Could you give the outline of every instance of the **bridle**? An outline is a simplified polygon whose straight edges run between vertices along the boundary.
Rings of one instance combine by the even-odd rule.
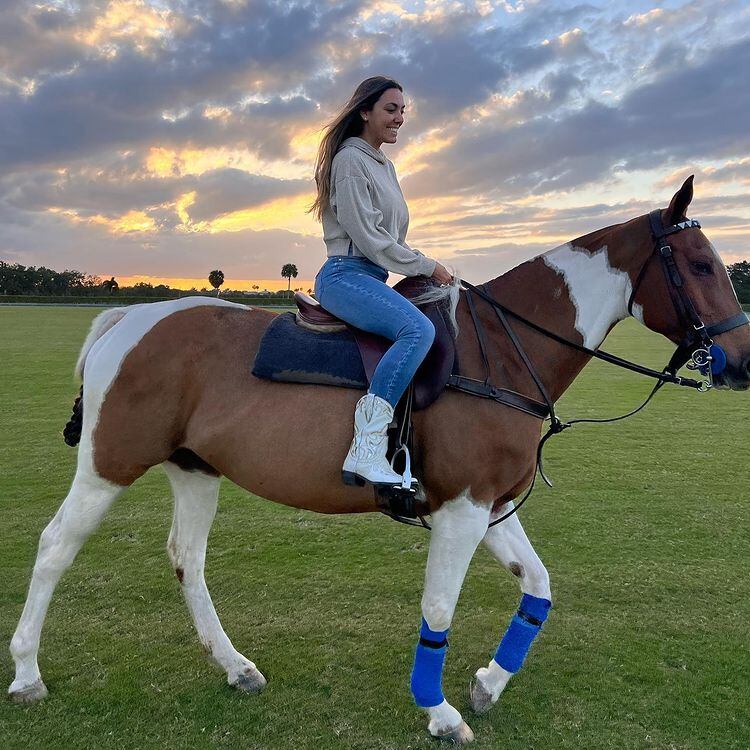
[[[706,327],[687,292],[666,238],[678,232],[702,226],[698,221],[689,219],[666,227],[662,223],[661,210],[657,209],[648,214],[654,248],[638,273],[627,304],[628,313],[632,316],[635,297],[654,256],[660,259],[670,297],[680,322],[686,332],[666,367],[660,372],[598,349],[594,350],[565,338],[512,311],[492,297],[485,285],[477,287],[464,280],[460,283],[465,289],[468,307],[475,329],[485,372],[484,381],[455,374],[450,377],[447,386],[471,395],[489,399],[542,419],[549,419],[549,428],[538,444],[535,470],[531,483],[523,497],[510,511],[490,523],[489,528],[500,523],[517,512],[533,491],[537,472],[550,487],[551,482],[544,473],[542,457],[544,446],[549,438],[578,423],[605,423],[618,421],[634,415],[645,408],[660,388],[669,383],[705,392],[713,387],[713,376],[721,373],[728,362],[724,350],[713,342],[713,337],[750,323],[747,315],[742,312]],[[626,414],[607,419],[575,419],[564,422],[557,417],[552,399],[517,336],[508,321],[509,317],[559,343],[591,356],[656,380],[655,386],[642,404]],[[491,384],[486,337],[471,295],[476,295],[491,306],[542,397],[543,402]],[[678,376],[677,371],[684,365],[708,379],[700,380]],[[418,521],[389,514],[396,521],[431,528],[421,515]]]
[[[663,228],[660,209],[656,209],[649,214],[650,229],[654,242],[654,250],[644,264],[636,278],[627,306],[629,314],[633,315],[632,307],[641,283],[654,257],[660,259],[669,294],[679,321],[686,333],[664,370],[674,375],[684,364],[688,369],[700,371],[708,380],[704,381],[700,390],[707,390],[713,386],[713,376],[722,372],[727,364],[726,355],[721,347],[713,343],[712,337],[748,324],[748,317],[741,312],[708,327],[703,322],[686,290],[670,246],[665,238],[671,235],[690,228],[700,228],[699,220],[687,220]]]

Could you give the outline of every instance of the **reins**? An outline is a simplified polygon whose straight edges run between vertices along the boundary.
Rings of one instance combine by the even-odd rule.
[[[648,214],[654,249],[640,270],[628,300],[627,309],[631,317],[635,297],[652,259],[658,256],[662,265],[670,297],[678,317],[687,332],[663,370],[657,371],[601,350],[588,348],[551,331],[515,312],[493,298],[484,285],[477,287],[464,280],[467,305],[475,328],[485,374],[483,381],[458,375],[451,375],[447,386],[471,395],[489,398],[510,407],[550,421],[550,426],[538,443],[532,480],[523,497],[510,511],[488,524],[488,529],[502,522],[517,512],[532,493],[538,473],[549,487],[553,486],[543,469],[543,449],[549,438],[577,424],[586,423],[602,424],[620,421],[636,414],[646,407],[659,390],[668,383],[705,392],[712,387],[715,361],[724,351],[713,343],[712,337],[750,323],[746,314],[739,313],[709,327],[705,326],[686,291],[666,237],[682,230],[701,227],[697,220],[687,220],[664,228],[661,219],[661,209]],[[590,356],[657,381],[644,402],[628,413],[612,418],[581,418],[563,422],[557,417],[552,399],[507,318],[509,317],[556,342]],[[479,297],[491,305],[502,327],[522,361],[543,399],[543,403],[524,395],[491,384],[487,342],[472,295]],[[684,364],[706,376],[706,381],[678,376],[676,371]],[[398,521],[430,530],[430,526],[421,515],[418,520],[387,514]]]

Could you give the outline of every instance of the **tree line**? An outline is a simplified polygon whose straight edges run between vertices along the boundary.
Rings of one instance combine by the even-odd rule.
[[[741,303],[750,303],[750,262],[746,261],[741,261],[736,263],[732,264],[727,267],[729,274],[739,299]]]
[[[74,270],[57,271],[41,266],[37,267],[12,264],[0,261],[0,295],[59,296],[99,296],[115,294],[126,296],[153,297],[177,297],[187,293],[205,292],[206,288],[185,290],[172,288],[163,284],[154,285],[144,282],[129,286],[121,287],[114,278],[105,279]],[[740,261],[726,267],[741,303],[750,304],[750,261]],[[281,276],[289,279],[289,289],[276,292],[267,292],[254,285],[252,294],[267,294],[271,296],[289,295],[291,278],[297,276],[297,268],[292,264],[286,264],[282,267]],[[208,280],[216,291],[224,283],[224,274],[218,269],[209,274]],[[247,295],[247,292],[227,289],[221,292],[226,295]]]
[[[128,286],[121,286],[114,277],[106,279],[74,270],[58,271],[41,266],[27,266],[0,261],[0,295],[29,296],[70,296],[97,297],[114,295],[125,296],[175,298],[186,294],[207,292],[206,288],[177,289],[164,284],[153,285],[147,282],[141,282]],[[291,289],[272,292],[261,290],[259,285],[253,285],[251,292],[228,289],[222,289],[222,295],[244,295],[289,296]],[[207,280],[217,292],[224,282],[224,274],[218,269],[210,272]],[[289,278],[297,276],[297,267],[292,264],[284,264],[281,273],[282,277]]]
[[[37,267],[31,266],[27,267],[20,264],[10,264],[0,261],[0,293],[7,295],[61,295],[76,294],[85,295],[102,294],[102,281],[99,277],[93,276],[74,270],[56,271],[43,266]]]

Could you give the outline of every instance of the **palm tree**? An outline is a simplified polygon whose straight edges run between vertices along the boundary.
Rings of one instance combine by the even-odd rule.
[[[217,297],[219,294],[219,288],[224,282],[224,275],[222,271],[217,269],[218,270],[212,270],[208,276],[208,280],[212,286],[216,289]]]
[[[281,270],[281,276],[288,278],[288,292],[290,289],[291,279],[292,277],[296,278],[298,275],[298,270],[295,264],[287,263],[289,264],[284,264]]]

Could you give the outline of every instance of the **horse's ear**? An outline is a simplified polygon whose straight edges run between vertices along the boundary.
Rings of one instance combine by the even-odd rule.
[[[694,175],[690,175],[685,181],[680,189],[673,197],[667,210],[667,220],[668,224],[675,224],[682,219],[686,218],[687,209],[693,197],[693,183]]]

